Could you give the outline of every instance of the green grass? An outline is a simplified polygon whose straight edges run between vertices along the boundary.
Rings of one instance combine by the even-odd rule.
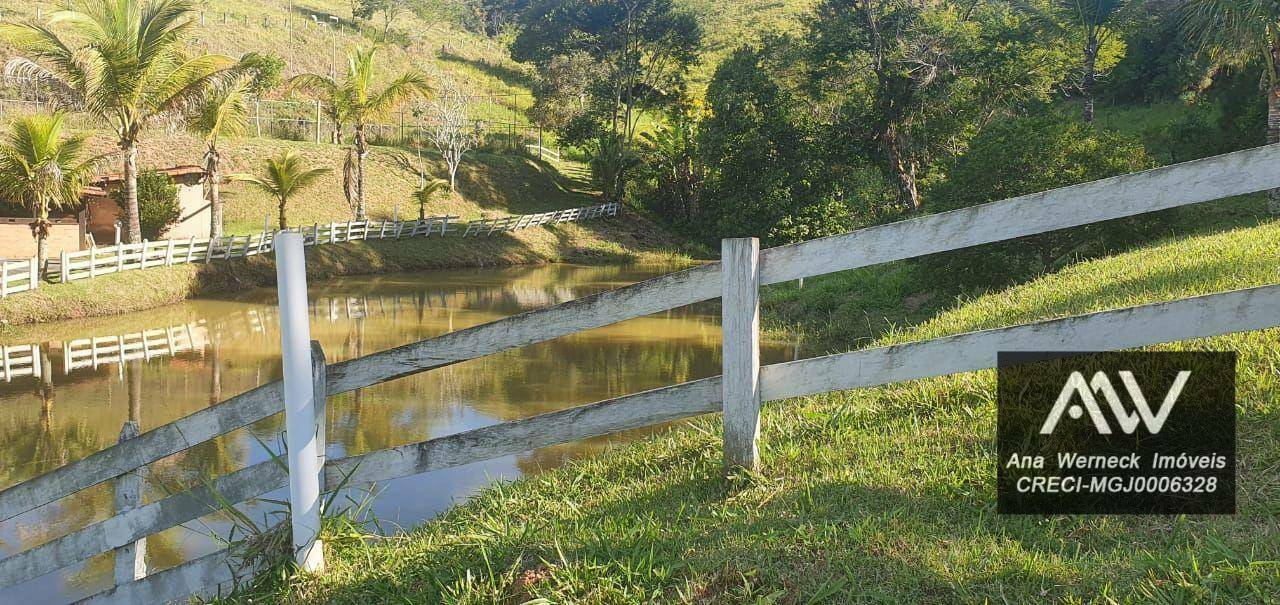
[[[447,78],[457,83],[467,93],[479,95],[524,95],[477,108],[477,115],[507,121],[514,115],[523,121],[522,111],[530,104],[528,70],[510,60],[506,49],[498,42],[462,28],[452,4],[423,2],[422,11],[404,11],[393,24],[389,37],[382,39],[380,15],[374,18],[375,25],[351,21],[350,3],[344,0],[306,0],[299,2],[264,3],[251,0],[206,0],[198,4],[188,43],[193,49],[238,57],[250,51],[274,54],[286,61],[285,77],[304,72],[328,74],[333,60],[333,31],[311,25],[313,13],[325,21],[330,14],[341,18],[337,34],[338,67],[343,69],[347,47],[383,43],[379,64],[388,76],[410,67],[421,68],[438,79]],[[57,3],[0,0],[4,20],[34,18],[38,5],[46,18]],[[285,27],[289,7],[293,8],[292,29]],[[0,57],[6,57],[12,51],[0,44]],[[200,25],[199,14],[204,13],[205,25]],[[229,14],[225,25],[222,19],[223,12]]]
[[[873,343],[885,335],[923,322],[944,311],[962,308],[974,299],[1035,277],[1011,273],[999,263],[988,263],[984,270],[957,277],[948,265],[941,263],[946,254],[920,260],[896,262],[808,279],[802,290],[793,282],[776,285],[766,289],[762,298],[765,329],[780,336],[801,334],[806,354],[850,349]],[[1264,196],[1254,194],[1156,213],[1135,219],[1144,231],[1156,237],[1177,238],[1254,225],[1270,219]],[[1094,257],[1123,252],[1142,242],[1115,241],[1092,251]],[[976,261],[992,250],[987,247],[975,249]]]
[[[988,371],[790,400],[767,405],[763,416],[762,469],[758,475],[725,480],[721,475],[718,419],[712,416],[515,483],[497,485],[406,535],[335,548],[326,574],[283,582],[270,580],[232,601],[260,603],[639,603],[813,603],[840,602],[929,603],[1266,603],[1280,590],[1280,329],[1182,343],[1164,348],[1239,351],[1239,513],[1235,516],[997,516],[994,509],[994,373]],[[1276,282],[1280,222],[1146,245],[1114,257],[1085,262],[1004,291],[974,298],[913,329],[900,330],[878,340],[879,345]]]

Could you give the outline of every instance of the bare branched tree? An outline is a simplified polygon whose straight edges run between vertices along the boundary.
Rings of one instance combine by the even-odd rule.
[[[479,130],[471,123],[468,100],[455,84],[449,83],[441,88],[439,95],[430,103],[429,112],[431,140],[444,158],[448,168],[450,190],[456,187],[456,173],[465,154],[475,148],[479,143]]]

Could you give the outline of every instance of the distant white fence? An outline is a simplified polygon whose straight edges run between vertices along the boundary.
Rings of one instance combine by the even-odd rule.
[[[10,294],[37,289],[39,284],[39,277],[37,258],[17,260],[0,260],[0,299]]]
[[[155,573],[129,566],[147,536],[289,486],[295,554],[317,553],[314,528],[299,532],[299,512],[319,509],[319,491],[362,486],[704,414],[723,413],[725,461],[729,467],[757,467],[761,402],[995,368],[999,351],[1099,351],[1131,348],[1280,326],[1280,285],[1269,285],[841,353],[764,366],[760,365],[759,292],[762,286],[956,250],[1272,189],[1280,186],[1280,145],[1272,145],[763,250],[754,239],[723,240],[721,261],[337,363],[328,363],[317,342],[309,351],[292,337],[282,337],[286,381],[268,383],[139,435],[126,434],[118,444],[0,491],[0,522],[106,481],[119,486],[139,468],[284,411],[290,453],[287,467],[272,459],[217,477],[200,486],[137,506],[117,507],[115,515],[0,560],[0,588],[11,587],[111,551],[117,559],[116,586],[80,603],[161,602],[219,590],[254,573],[226,550]],[[715,298],[720,298],[724,347],[722,374],[398,446],[330,459],[324,457],[326,401],[334,396],[458,363]],[[276,264],[282,281],[281,316],[302,319],[281,324],[308,326],[301,246],[283,249],[293,262]],[[315,452],[292,447],[300,440]]]
[[[267,231],[259,234],[225,237],[214,240],[193,237],[183,240],[165,240],[101,247],[75,252],[63,252],[56,261],[51,262],[50,277],[56,276],[63,283],[131,270],[240,258],[271,252],[275,232]],[[439,216],[413,221],[347,221],[291,229],[303,234],[306,246],[356,241],[449,235],[460,232],[463,237],[488,236],[543,225],[588,220],[617,215],[620,209],[618,202],[533,214],[474,220],[466,223],[463,229],[456,216]],[[4,273],[7,286],[0,293],[6,294],[35,288],[35,260],[29,261],[13,261],[13,278],[9,277],[8,263]]]

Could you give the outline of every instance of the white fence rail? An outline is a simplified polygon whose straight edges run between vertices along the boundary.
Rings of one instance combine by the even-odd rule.
[[[0,299],[10,294],[20,292],[37,289],[39,285],[39,276],[37,258],[17,260],[6,260],[0,259]]]
[[[360,485],[452,467],[555,444],[710,413],[725,412],[727,464],[752,467],[756,461],[760,402],[842,389],[856,388],[995,367],[997,352],[1008,350],[1092,351],[1125,348],[1280,326],[1280,284],[826,356],[761,367],[758,354],[758,287],[781,282],[1280,187],[1280,144],[762,251],[750,240],[731,240],[723,264],[715,263],[328,366],[316,344],[308,357],[313,376],[310,392],[297,392],[297,380],[291,385],[286,424],[323,444],[323,411],[326,398],[388,380],[721,296],[727,349],[724,374],[401,446],[324,462],[321,485]],[[216,478],[205,485],[133,508],[39,546],[0,559],[0,587],[16,585],[218,510],[217,502],[240,503],[315,475],[268,461]],[[284,386],[277,380],[0,492],[0,522],[286,410]],[[220,553],[137,579],[91,597],[96,604],[171,599],[224,586],[234,578],[235,563]],[[306,536],[295,535],[295,549],[311,547]],[[292,317],[304,318],[306,303],[296,302]],[[304,509],[315,502],[290,502]]]
[[[184,240],[165,240],[101,247],[75,252],[63,252],[55,263],[59,280],[65,283],[131,270],[240,258],[272,252],[274,232],[264,232],[259,234],[225,237],[215,240],[194,237]],[[292,229],[303,234],[306,246],[355,241],[441,236],[460,233],[463,237],[486,236],[543,225],[596,219],[606,216],[616,216],[621,208],[617,202],[541,213],[470,221],[463,227],[456,216],[439,216],[413,221],[354,221],[319,224]],[[9,289],[3,292],[14,292],[31,289],[24,284],[37,282],[31,278],[35,260],[15,262]]]

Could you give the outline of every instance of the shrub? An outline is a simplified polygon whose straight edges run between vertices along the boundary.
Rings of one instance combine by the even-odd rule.
[[[1154,165],[1140,140],[1096,128],[1078,121],[1075,116],[1041,113],[994,123],[973,140],[967,152],[955,161],[945,183],[934,188],[931,203],[938,210],[961,208],[1147,169]],[[1060,266],[1076,258],[1097,255],[1140,238],[1154,226],[1150,221],[1130,219],[1035,236],[949,255],[936,261],[944,270],[937,275],[962,283],[999,284],[1022,279]]]
[[[139,222],[143,237],[148,240],[158,240],[173,225],[181,218],[181,208],[177,196],[177,187],[169,176],[153,170],[145,170],[138,175]],[[112,192],[112,198],[121,209],[125,207],[123,186]]]

